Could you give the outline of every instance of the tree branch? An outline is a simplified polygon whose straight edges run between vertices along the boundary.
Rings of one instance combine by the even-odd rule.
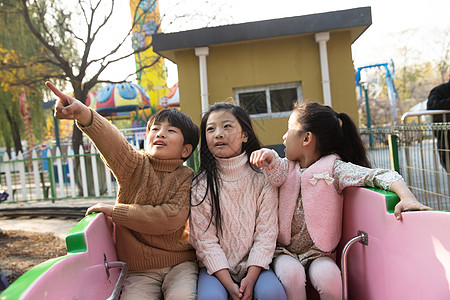
[[[69,77],[74,77],[74,75],[70,65],[68,61],[63,58],[60,54],[58,50],[55,46],[49,44],[35,27],[30,18],[28,9],[27,2],[26,0],[21,0],[22,5],[23,9],[23,14],[26,22],[30,30],[35,37],[41,42],[43,46],[49,50],[55,57],[58,60],[64,71],[68,76]]]

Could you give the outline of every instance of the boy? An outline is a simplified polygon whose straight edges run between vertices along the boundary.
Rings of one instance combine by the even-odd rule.
[[[190,189],[194,171],[182,164],[197,146],[199,137],[199,130],[190,117],[175,109],[165,109],[152,116],[147,125],[145,152],[135,150],[115,127],[100,115],[77,100],[61,92],[50,82],[45,83],[59,99],[55,107],[55,117],[59,119],[74,119],[79,127],[93,142],[101,154],[103,160],[112,171],[119,185],[117,200],[115,206],[99,203],[89,208],[86,213],[101,212],[110,217],[115,225],[115,235],[118,258],[128,264],[129,270],[122,292],[121,299],[195,299],[198,272],[195,253],[189,242],[189,236],[186,227],[189,214],[190,196]]]

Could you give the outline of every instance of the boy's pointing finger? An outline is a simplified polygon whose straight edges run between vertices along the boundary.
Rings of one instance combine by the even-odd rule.
[[[60,91],[57,87],[52,84],[52,83],[48,81],[44,83],[57,97],[61,99],[61,101],[65,104],[63,105],[68,105],[70,104],[67,98],[67,95],[66,95]]]
[[[59,97],[63,96],[62,92],[57,88],[49,81],[46,81],[45,84],[55,95]]]

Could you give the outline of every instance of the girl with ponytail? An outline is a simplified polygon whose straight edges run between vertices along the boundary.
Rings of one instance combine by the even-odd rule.
[[[278,242],[272,267],[285,288],[288,299],[306,299],[305,283],[307,278],[319,293],[321,299],[342,299],[342,288],[340,271],[335,261],[335,251],[341,237],[343,190],[350,186],[370,186],[392,191],[398,194],[400,201],[395,208],[394,214],[399,221],[403,210],[425,210],[430,208],[419,203],[397,172],[384,169],[371,169],[364,147],[356,126],[346,113],[338,113],[331,108],[320,104],[304,102],[295,106],[288,123],[288,130],[283,137],[285,147],[286,159],[281,159],[275,151],[263,148],[252,153],[250,159],[251,163],[261,168],[273,185],[279,187],[279,229]]]

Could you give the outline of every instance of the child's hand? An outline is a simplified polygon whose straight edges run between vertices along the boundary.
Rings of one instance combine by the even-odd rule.
[[[394,210],[394,214],[398,220],[402,220],[401,212],[405,211],[424,210],[432,210],[432,208],[427,206],[426,206],[418,201],[417,200],[414,196],[410,197],[407,197],[401,198],[400,202],[396,205]]]
[[[106,204],[100,203],[98,203],[88,208],[85,215],[87,216],[88,215],[95,212],[102,212],[108,217],[112,217],[112,212],[114,207],[115,206]]]
[[[253,296],[253,290],[255,282],[250,279],[246,276],[246,277],[242,279],[240,286],[239,291],[242,295],[242,298],[240,299],[248,300],[252,300]]]
[[[230,296],[229,298],[231,298],[233,300],[238,300],[242,298],[242,293],[240,293],[239,288],[240,287],[236,284],[234,283],[228,287],[227,290]]]
[[[229,295],[229,299],[238,300],[242,298],[242,294],[239,291],[239,286],[235,283],[234,282],[231,277],[228,269],[222,269],[214,273],[214,274],[219,280],[225,288],[227,291]]]
[[[252,152],[250,158],[250,163],[251,163],[259,168],[266,167],[270,170],[273,168],[275,160],[274,159],[275,156],[271,149],[262,148],[262,149]]]
[[[401,212],[409,210],[432,210],[432,208],[426,206],[419,202],[409,189],[403,181],[397,181],[391,184],[391,191],[395,192],[400,198],[400,202],[396,205],[394,210],[394,214],[398,221],[402,219]]]
[[[242,294],[242,299],[251,300],[253,297],[253,289],[256,282],[262,269],[261,267],[253,265],[249,267],[247,271],[247,275],[241,280],[239,292]]]
[[[52,83],[47,81],[46,86],[59,98],[56,103],[54,115],[56,119],[73,119],[78,121],[82,125],[86,125],[90,123],[92,118],[91,113],[87,107],[80,101],[74,98],[63,93],[56,87]]]

